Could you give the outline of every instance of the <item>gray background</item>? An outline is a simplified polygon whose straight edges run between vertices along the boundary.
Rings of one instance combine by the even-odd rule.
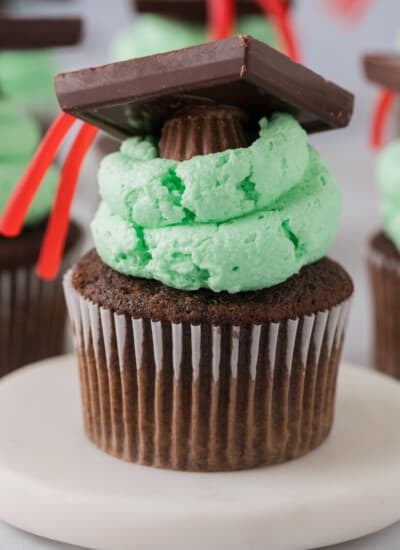
[[[356,294],[348,334],[345,355],[348,360],[370,367],[371,342],[369,297],[365,262],[366,245],[368,238],[379,225],[377,210],[377,197],[374,185],[374,157],[367,145],[367,139],[371,110],[377,90],[363,81],[360,65],[360,56],[365,50],[380,49],[393,49],[400,26],[400,2],[396,0],[375,0],[368,14],[356,26],[328,16],[323,6],[324,0],[297,0],[298,7],[295,18],[300,34],[305,63],[318,72],[355,92],[357,97],[355,114],[351,128],[313,137],[312,141],[319,148],[341,184],[344,197],[343,215],[337,240],[330,254],[343,263],[353,276],[356,286]],[[17,8],[34,12],[43,11],[61,12],[69,11],[86,15],[87,39],[82,47],[73,51],[65,51],[60,54],[60,66],[64,69],[78,68],[106,62],[109,42],[113,34],[126,25],[132,17],[128,0],[70,0],[66,2],[57,2],[27,0],[16,2]],[[95,176],[97,160],[93,154],[85,166],[79,193],[75,206],[75,215],[86,221],[93,211],[95,203]],[[43,548],[60,549],[66,546],[35,538],[0,524],[0,548],[10,550],[26,550]],[[340,545],[341,549],[392,549],[400,546],[400,526],[394,526],[384,532],[347,545]]]

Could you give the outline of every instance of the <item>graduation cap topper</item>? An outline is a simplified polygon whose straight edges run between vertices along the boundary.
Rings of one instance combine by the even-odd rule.
[[[207,11],[206,0],[132,0],[132,3],[138,13],[153,13],[191,23],[203,23],[207,17]],[[252,14],[259,14],[263,7],[253,0],[236,0],[236,11],[238,16],[242,16]],[[285,9],[289,9],[293,4],[292,0],[280,0]]]
[[[397,96],[400,92],[400,54],[396,53],[368,53],[363,58],[363,65],[366,78],[371,82],[378,85],[382,88],[377,99],[373,113],[370,136],[370,140],[371,146],[375,149],[379,149],[384,145],[386,127],[394,104]]]
[[[49,48],[75,45],[80,41],[82,32],[82,22],[80,18],[72,17],[47,18],[13,17],[2,14],[0,16],[0,50],[9,50],[32,49]]]
[[[38,265],[38,273],[43,279],[53,278],[57,273],[68,228],[69,212],[82,162],[99,128],[121,138],[146,131],[160,134],[160,156],[180,159],[207,152],[245,145],[245,129],[256,120],[277,109],[282,109],[292,112],[309,132],[344,126],[350,121],[353,105],[353,96],[268,46],[248,37],[235,37],[177,51],[60,75],[56,76],[56,90],[63,112],[55,121],[14,193],[2,217],[0,231],[3,235],[14,236],[20,233],[27,211],[44,175],[66,134],[79,117],[84,121],[66,159]],[[192,149],[171,147],[170,129],[183,120],[195,122],[187,125],[189,134],[195,126],[205,128],[204,120],[209,118],[220,129],[230,127],[230,132],[220,131],[220,138],[204,147],[205,140],[198,140],[194,134],[182,141],[195,144]],[[210,10],[210,24],[215,38],[227,33],[230,26],[231,2],[220,0],[218,9]]]

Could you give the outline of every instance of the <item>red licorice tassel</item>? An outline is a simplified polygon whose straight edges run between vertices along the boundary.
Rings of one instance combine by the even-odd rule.
[[[372,2],[372,0],[324,0],[328,8],[335,13],[340,16],[348,19],[351,21],[356,22],[366,13]]]
[[[385,89],[380,95],[376,104],[372,120],[371,137],[371,147],[377,150],[381,148],[384,143],[384,135],[391,110],[392,107],[395,101],[396,96],[394,92]]]
[[[235,26],[236,13],[235,6],[236,8],[235,0],[207,0],[207,7],[209,26],[209,34],[212,40],[217,40],[229,37],[232,33]]]
[[[81,167],[86,155],[96,136],[98,129],[91,125],[84,123],[81,128],[69,152],[62,169],[61,177],[55,201],[45,236],[37,268],[37,272],[40,277],[45,280],[49,280],[53,279],[57,276],[62,259],[63,253],[68,231],[70,216],[70,212],[76,188]]]
[[[290,10],[288,10],[285,4],[282,0],[255,0],[260,7],[261,7],[268,17],[272,19],[280,35],[287,54],[293,61],[300,62],[301,58],[297,39],[293,24],[292,25]]]
[[[66,134],[70,130],[76,119],[70,115],[62,113],[56,119],[48,131],[37,151],[28,167],[14,191],[4,211],[0,221],[0,233],[8,237],[15,237],[21,233],[27,213],[42,180],[53,161]]]

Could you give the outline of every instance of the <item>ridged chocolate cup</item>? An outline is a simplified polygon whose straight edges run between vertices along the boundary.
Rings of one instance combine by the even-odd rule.
[[[77,351],[81,385],[85,430],[89,439],[103,451],[130,462],[163,468],[206,472],[238,470],[279,463],[299,457],[319,446],[329,434],[333,423],[337,375],[349,305],[349,299],[326,311],[283,322],[240,326],[160,322],[115,313],[82,296],[72,285],[72,271],[66,275],[64,285]]]
[[[23,249],[29,244],[21,237],[18,243],[11,241],[1,243],[2,248],[8,247],[8,251],[0,254],[0,376],[3,376],[25,365],[64,353],[65,349],[66,309],[62,285],[62,274],[55,280],[50,282],[39,279],[35,272],[35,258],[38,251],[27,250],[24,254]],[[66,255],[59,273],[65,273],[66,269],[70,267],[80,250],[81,230],[74,224]],[[2,262],[6,253],[11,254],[14,249],[15,254],[8,259],[8,268]]]
[[[180,161],[189,159],[197,155],[204,155],[247,146],[247,142],[244,130],[244,126],[247,116],[241,109],[227,106],[211,106],[199,105],[187,108],[181,111],[164,123],[159,144],[160,157]]]
[[[387,250],[381,249],[375,245],[376,239],[387,238],[378,234],[370,242],[367,259],[370,283],[373,312],[373,319],[374,365],[376,369],[400,380],[400,254],[388,254]]]

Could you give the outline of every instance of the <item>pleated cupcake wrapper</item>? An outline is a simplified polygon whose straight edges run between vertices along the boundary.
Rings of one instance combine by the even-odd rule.
[[[207,108],[206,114],[200,106],[201,111],[196,114],[195,109],[190,116],[172,118],[164,124],[161,139],[159,143],[160,154],[165,158],[185,160],[197,155],[223,151],[228,147],[233,149],[245,146],[246,139],[243,127],[243,118],[236,109],[219,109],[215,112]]]
[[[281,462],[301,455],[316,447],[328,436],[333,420],[337,372],[350,303],[346,301],[328,311],[285,322],[248,326],[174,324],[116,314],[85,299],[71,285],[71,271],[65,278],[64,284],[79,362],[85,429],[88,436],[96,445],[108,453],[132,462],[166,468],[203,471],[234,470]]]
[[[24,365],[54,356],[62,354],[64,350],[66,319],[66,308],[62,285],[62,276],[51,282],[46,282],[39,279],[35,272],[35,265],[28,267],[21,267],[14,269],[0,269],[0,377]],[[76,252],[76,248],[68,253],[62,267],[62,273],[71,265],[71,255]]]
[[[371,290],[371,294],[374,313],[374,364],[377,369],[400,379],[400,262],[386,256],[371,248],[368,253],[368,262]]]

